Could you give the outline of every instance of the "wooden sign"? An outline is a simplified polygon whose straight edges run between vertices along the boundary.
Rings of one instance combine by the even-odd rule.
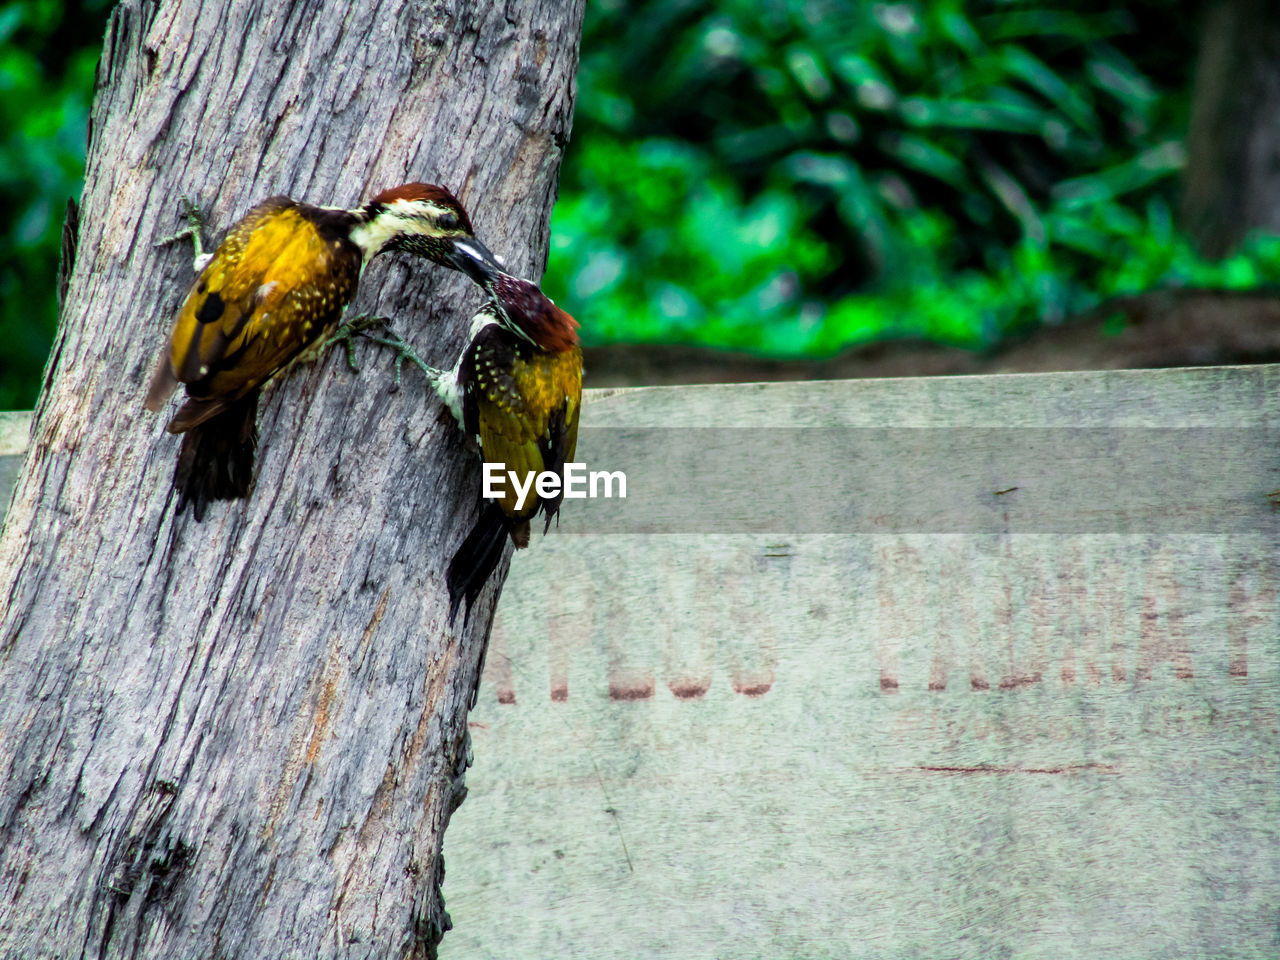
[[[1276,422],[1277,367],[633,390],[590,399],[579,455],[592,469],[634,465],[627,499],[566,504],[560,530],[516,557],[500,604],[474,722],[470,794],[446,832],[446,901],[456,926],[442,944],[442,957],[929,957],[1280,956],[1280,632],[1277,628],[1277,514],[1267,494],[1280,486],[1280,447],[1263,443]],[[860,499],[830,534],[786,491],[755,495],[754,532],[730,533],[734,507],[693,491],[693,511],[646,485],[629,447],[660,430],[763,432],[799,429],[830,448],[834,426],[881,450],[885,460],[795,477],[795,484]],[[662,533],[604,533],[610,522]],[[898,444],[856,431],[902,431]],[[931,497],[922,475],[944,488]]]
[[[31,413],[25,412],[0,412],[0,524],[3,521],[16,480],[26,452],[31,422]]]

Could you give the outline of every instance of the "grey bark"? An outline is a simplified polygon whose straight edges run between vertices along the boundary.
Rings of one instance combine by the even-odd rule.
[[[1261,228],[1280,232],[1280,8],[1271,0],[1215,0],[1207,5],[1194,87],[1182,208],[1183,223],[1205,256],[1225,257],[1234,251],[1250,231]]]
[[[521,275],[541,277],[559,161],[571,122],[582,0],[494,4],[384,0],[362,3],[126,0],[112,13],[99,72],[75,261],[25,464],[0,543],[0,904],[0,957],[430,957],[448,921],[440,896],[443,830],[461,798],[469,748],[466,723],[497,591],[486,592],[465,631],[446,622],[445,563],[472,520],[478,468],[420,379],[391,394],[388,356],[361,346],[362,375],[349,373],[338,350],[293,374],[263,399],[257,484],[248,503],[218,504],[203,524],[174,516],[170,480],[178,444],[141,405],[156,352],[192,279],[189,248],[152,246],[177,226],[178,196],[191,195],[220,229],[277,191],[312,202],[350,205],[407,179],[442,183],[458,193],[483,239]],[[353,309],[389,313],[428,361],[452,362],[479,299],[465,279],[422,261],[387,256],[371,265]]]

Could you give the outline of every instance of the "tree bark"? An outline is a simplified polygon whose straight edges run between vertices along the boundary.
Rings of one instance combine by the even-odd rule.
[[[1216,0],[1207,5],[1194,88],[1182,206],[1182,221],[1204,255],[1217,258],[1232,254],[1250,231],[1261,228],[1280,232],[1280,8],[1271,0]]]
[[[177,227],[178,196],[191,195],[221,230],[270,193],[348,207],[407,179],[445,184],[467,205],[480,237],[524,276],[541,277],[558,166],[570,126],[583,0],[485,5],[452,0],[290,1],[267,9],[252,0],[125,1],[112,13],[98,74],[76,260],[33,428],[31,448],[0,544],[0,773],[0,957],[430,957],[449,922],[441,898],[443,830],[461,798],[469,748],[466,723],[497,591],[486,592],[465,629],[448,624],[444,566],[472,520],[479,470],[437,401],[408,370],[405,389],[391,393],[389,356],[361,347],[362,375],[349,373],[339,350],[292,374],[263,398],[257,480],[249,501],[215,505],[203,524],[174,516],[170,482],[178,443],[141,404],[158,349],[191,282],[190,248],[152,245]],[[458,354],[479,298],[465,278],[419,260],[386,256],[369,267],[353,310],[389,314],[427,360],[446,365]]]

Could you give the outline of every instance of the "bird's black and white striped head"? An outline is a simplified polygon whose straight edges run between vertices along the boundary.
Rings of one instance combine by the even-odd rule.
[[[446,189],[438,185],[413,182],[384,191],[371,199],[361,210],[362,221],[352,229],[351,238],[362,250],[366,262],[384,251],[402,251],[424,257],[442,265],[459,268],[455,244],[467,244],[470,254],[491,257],[486,247],[476,239],[468,214],[459,201]]]

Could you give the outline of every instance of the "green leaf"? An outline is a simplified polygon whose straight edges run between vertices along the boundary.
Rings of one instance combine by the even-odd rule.
[[[993,102],[985,102],[958,100],[935,100],[919,97],[902,100],[898,112],[909,125],[916,127],[944,127],[1031,134],[1039,133],[1043,129],[1044,115],[1042,111]]]
[[[1008,45],[1001,48],[1000,54],[1003,68],[1033,89],[1078,127],[1092,133],[1098,129],[1098,118],[1090,104],[1072,86],[1031,53],[1022,47]]]
[[[925,173],[932,177],[958,187],[966,183],[968,179],[966,166],[958,157],[927,139],[913,134],[892,134],[881,138],[880,145],[885,151],[906,166]]]
[[[1113,199],[1167,179],[1182,169],[1186,161],[1185,147],[1178,141],[1169,141],[1144,151],[1133,159],[1097,173],[1061,182],[1053,190],[1054,199],[1065,209],[1073,209]]]

